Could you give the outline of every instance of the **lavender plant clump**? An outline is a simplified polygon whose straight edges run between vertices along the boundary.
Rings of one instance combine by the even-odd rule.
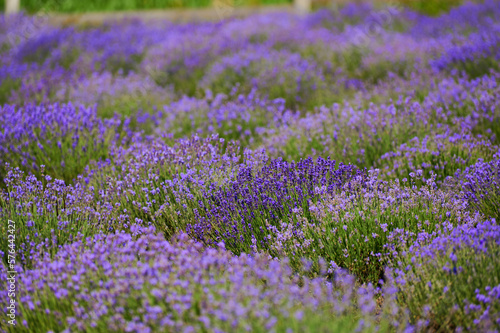
[[[9,249],[15,247],[16,292],[15,327],[5,315],[0,320],[1,332],[369,332],[500,331],[500,67],[500,2],[489,0],[479,3],[464,3],[432,17],[402,6],[382,9],[366,4],[348,4],[335,10],[323,9],[301,16],[290,13],[272,13],[216,22],[176,23],[161,21],[126,20],[93,26],[56,27],[26,15],[0,15],[0,303],[4,314],[10,301],[8,290]],[[8,220],[15,221],[15,238],[8,237]]]

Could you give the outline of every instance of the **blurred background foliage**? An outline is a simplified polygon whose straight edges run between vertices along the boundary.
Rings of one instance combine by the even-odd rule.
[[[29,13],[35,13],[43,10],[53,12],[76,13],[81,12],[104,11],[143,10],[179,8],[199,8],[210,7],[214,0],[109,0],[105,1],[97,0],[21,0],[21,6],[23,10]],[[375,0],[374,2],[379,5],[402,5],[428,15],[437,15],[463,2],[462,0]],[[291,4],[294,0],[215,0],[225,5],[234,7],[243,6],[280,5]],[[346,0],[312,0],[313,8],[328,6],[335,4],[343,5],[352,2],[364,2],[357,0],[352,1]],[[0,10],[3,11],[5,7],[5,0],[0,0]]]
[[[21,8],[30,13],[35,13],[43,9],[50,11],[71,13],[72,12],[110,11],[133,10],[143,10],[181,8],[198,8],[211,7],[213,0],[109,0],[105,1],[95,0],[88,0],[84,1],[76,0],[21,0]],[[293,0],[219,0],[222,4],[230,6],[255,6],[273,4],[289,4]],[[0,0],[0,5],[3,11],[5,5],[5,0]]]
[[[441,13],[449,10],[453,7],[460,5],[464,1],[458,0],[396,0],[404,6],[408,7],[419,12],[429,15],[437,15]]]

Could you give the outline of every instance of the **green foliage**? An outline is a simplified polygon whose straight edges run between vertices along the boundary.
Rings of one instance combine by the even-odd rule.
[[[57,41],[51,41],[44,44],[40,45],[33,50],[32,50],[28,53],[26,53],[22,59],[23,62],[28,63],[35,63],[39,65],[41,65],[48,59],[51,54],[52,50],[56,48],[57,46]]]
[[[492,143],[496,145],[500,145],[500,114],[495,114],[493,119],[489,119],[483,118],[484,119],[479,119],[476,125],[472,130],[473,135],[481,135],[489,138]]]
[[[478,191],[478,196],[480,196],[480,200],[476,202],[470,202],[471,209],[478,211],[488,217],[494,218],[498,221],[500,221],[500,194],[493,189],[489,189],[489,192],[483,189]]]
[[[79,57],[81,53],[81,51],[77,48],[69,48],[63,50],[62,56],[58,63],[58,65],[62,66],[64,69],[68,70],[76,61]]]
[[[347,74],[349,78],[360,80],[366,85],[371,85],[376,84],[385,79],[390,72],[400,77],[405,77],[407,72],[411,67],[413,63],[413,59],[410,55],[406,55],[405,59],[393,61],[381,59],[377,59],[377,61],[372,63],[367,63],[366,60],[371,54],[371,49],[366,46],[350,46],[340,51],[328,49],[323,50],[324,46],[320,45],[314,45],[310,46],[297,46],[297,51],[306,58],[309,57],[316,60],[317,64],[329,64],[323,68],[327,80],[335,80],[335,71],[340,68]]]
[[[2,42],[4,43],[0,44],[0,54],[2,54],[10,50],[11,48],[11,46],[9,42]],[[3,31],[2,33],[4,33]]]
[[[458,6],[462,3],[462,0],[398,0],[401,4],[415,10],[427,15],[438,15],[444,12],[448,11],[452,8]]]
[[[476,78],[484,76],[489,74],[492,72],[497,72],[500,70],[500,66],[498,60],[493,57],[478,57],[478,59],[457,62],[451,67],[460,71],[464,71],[470,78]]]
[[[151,116],[144,120],[139,121],[138,118],[148,114],[153,114],[165,104],[171,102],[167,97],[159,96],[156,94],[135,94],[123,94],[119,96],[104,96],[98,101],[96,109],[97,115],[102,118],[107,119],[112,118],[118,115],[121,116],[122,121],[128,121],[128,129],[138,132],[142,132],[146,135],[152,134],[156,125]],[[119,134],[124,134],[121,130]]]
[[[255,88],[259,93],[272,99],[281,98],[285,99],[286,107],[295,111],[313,103],[316,105],[322,102],[317,100],[318,93],[325,90],[326,84],[323,79],[321,69],[309,60],[301,57],[292,57],[294,63],[286,67],[289,60],[287,55],[276,53],[268,58],[264,57],[255,59],[249,59],[249,64],[240,68],[226,67],[215,75],[209,70],[204,84],[205,88],[221,93],[229,94],[237,88],[239,92],[246,94],[250,93]],[[254,80],[249,80],[248,77],[255,78]],[[305,70],[301,67],[308,67]]]
[[[21,7],[29,13],[35,13],[40,11],[59,12],[64,12],[68,13],[77,12],[106,11],[137,10],[164,9],[167,8],[194,8],[209,7],[213,4],[212,0],[115,0],[105,1],[91,0],[87,1],[67,0],[22,0]],[[282,4],[291,3],[291,0],[236,0],[232,2],[234,6],[247,6],[273,4]],[[0,0],[0,7],[3,12],[5,6],[5,0]]]
[[[235,141],[239,143],[242,149],[249,147],[257,147],[263,138],[257,132],[257,128],[271,128],[271,121],[266,110],[260,108],[249,112],[250,116],[246,119],[242,117],[231,119],[226,118],[221,121],[211,118],[206,114],[202,113],[188,112],[179,113],[172,121],[168,121],[169,125],[169,129],[173,130],[172,136],[169,141],[175,142],[175,139],[184,138],[188,138],[195,134],[205,137],[215,132],[222,138],[229,141]]]
[[[119,73],[124,75],[128,75],[132,71],[136,71],[139,67],[144,57],[144,54],[134,54],[127,58],[118,55],[114,56],[107,60],[107,64],[102,68],[109,71],[113,74]]]
[[[20,88],[21,84],[20,80],[17,80],[9,78],[6,78],[0,82],[0,105],[5,104],[7,104],[11,95],[13,91],[15,91]]]
[[[175,91],[179,93],[179,95],[195,96],[201,94],[198,84],[205,72],[205,68],[188,68],[183,60],[179,60],[170,64],[161,71],[155,71],[150,73],[152,78],[158,86],[165,87],[171,85],[174,87]]]

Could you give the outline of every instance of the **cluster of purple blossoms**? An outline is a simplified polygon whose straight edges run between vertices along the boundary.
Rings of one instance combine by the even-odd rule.
[[[133,134],[119,118],[102,119],[97,116],[95,107],[77,106],[70,104],[56,104],[27,105],[23,107],[13,105],[6,105],[0,106],[0,125],[2,129],[0,133],[0,177],[6,177],[6,164],[40,175],[39,169],[41,165],[45,165],[48,173],[58,178],[71,181],[78,175],[91,160],[97,160],[108,157],[108,148],[121,137],[118,128],[125,132],[129,141],[133,140]]]
[[[463,191],[462,191],[464,199],[470,204],[470,206],[486,215],[500,220],[500,208],[499,204],[500,192],[500,158],[489,162],[480,161],[465,170],[460,178]]]
[[[238,253],[242,251],[250,252],[254,246],[268,248],[267,239],[270,231],[268,226],[292,219],[296,210],[300,209],[309,212],[309,205],[324,196],[335,192],[353,177],[358,171],[351,165],[345,165],[341,163],[337,166],[335,161],[319,158],[315,161],[311,158],[294,163],[290,163],[279,159],[270,161],[260,168],[254,168],[251,164],[240,168],[235,180],[220,189],[202,192],[203,200],[195,211],[195,223],[188,226],[188,233],[208,244],[215,244],[223,240],[229,248]]]

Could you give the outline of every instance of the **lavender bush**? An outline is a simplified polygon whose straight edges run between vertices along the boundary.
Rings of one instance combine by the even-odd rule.
[[[436,188],[435,177],[427,180],[425,185],[418,188],[406,180],[402,182],[385,182],[378,179],[374,173],[367,178],[358,177],[330,194],[325,193],[319,202],[310,204],[307,208],[308,214],[300,208],[295,211],[296,217],[294,221],[283,220],[278,226],[269,226],[269,247],[273,253],[292,258],[292,263],[300,264],[299,258],[307,257],[317,264],[320,260],[326,260],[355,273],[359,280],[377,282],[384,277],[384,268],[396,260],[401,252],[416,241],[425,241],[433,238],[434,234],[446,231],[457,225],[473,225],[481,221],[480,217],[465,210],[463,202]]]
[[[414,318],[423,328],[427,327],[435,330],[458,331],[495,331],[500,325],[500,265],[498,258],[500,247],[500,228],[494,219],[490,221],[482,222],[474,226],[465,225],[455,228],[448,234],[441,234],[436,237],[427,245],[419,242],[409,248],[398,265],[394,272],[400,293],[400,302],[409,308]]]
[[[2,128],[0,139],[1,146],[0,159],[0,175],[6,177],[5,166],[6,162],[38,175],[41,164],[45,165],[48,173],[53,176],[70,182],[79,174],[90,161],[108,158],[108,149],[119,136],[118,129],[122,123],[117,119],[103,120],[97,117],[95,108],[58,103],[46,105],[29,105],[25,107],[17,107],[13,105],[5,105],[0,107],[0,124]]]
[[[466,169],[462,178],[460,176],[463,189],[464,199],[468,201],[469,204],[472,208],[498,220],[500,219],[500,208],[499,204],[500,188],[500,160],[497,159],[490,162],[481,161]]]
[[[136,331],[145,332],[181,330],[186,332],[205,331],[223,332],[238,331],[313,331],[348,330],[371,331],[377,329],[403,328],[397,326],[398,313],[394,312],[395,302],[390,285],[385,289],[387,297],[381,308],[376,306],[376,291],[372,286],[362,287],[355,286],[353,277],[339,270],[335,280],[327,283],[322,279],[305,279],[294,276],[286,263],[271,259],[265,255],[250,256],[245,254],[236,257],[224,249],[223,242],[211,250],[191,240],[184,233],[169,242],[154,234],[152,229],[146,229],[135,226],[131,234],[123,233],[105,237],[81,238],[62,248],[53,259],[40,254],[33,269],[24,271],[20,283],[21,291],[17,331],[54,330],[66,332],[83,330],[92,332],[109,331]],[[1,291],[0,299],[7,300],[6,292]],[[2,281],[5,281],[5,271],[1,271]]]
[[[281,221],[288,222],[294,221],[294,212],[301,209],[309,216],[309,206],[323,196],[333,193],[352,178],[356,171],[351,165],[337,165],[335,161],[320,159],[316,161],[309,159],[300,161],[296,163],[289,163],[279,160],[272,160],[261,168],[253,169],[251,165],[240,168],[235,180],[231,182],[222,188],[203,192],[203,199],[200,203],[200,207],[194,210],[195,216],[195,224],[189,225],[188,230],[197,238],[207,243],[217,243],[224,239],[228,247],[237,253],[251,251],[252,246],[259,248],[268,248],[268,240],[271,225],[275,225]]]

